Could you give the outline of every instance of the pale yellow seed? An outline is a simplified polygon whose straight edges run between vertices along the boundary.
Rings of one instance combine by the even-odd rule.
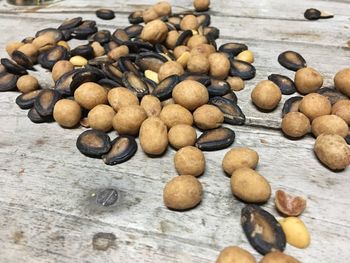
[[[74,57],[70,58],[69,62],[70,61],[74,66],[81,67],[87,64],[88,63],[87,59],[83,58],[85,57],[79,56],[72,56]]]
[[[289,217],[282,219],[279,221],[286,236],[287,243],[298,248],[305,248],[309,246],[310,242],[310,235],[303,221],[297,217]]]
[[[176,62],[177,62],[183,66],[183,68],[186,68],[188,62],[190,58],[191,57],[190,52],[187,51],[185,52],[178,58]]]
[[[153,81],[158,84],[159,83],[158,74],[155,72],[151,70],[146,70],[144,74],[145,74],[145,77]]]
[[[194,35],[198,35],[199,34],[197,30],[192,30],[193,37]]]
[[[161,55],[167,59],[168,61],[172,61],[172,60],[168,55],[164,53],[160,53],[160,55]]]
[[[246,51],[243,51],[237,55],[236,59],[244,61],[249,63],[253,63],[254,61],[254,56],[253,52],[249,50],[244,50]]]
[[[62,46],[68,50],[66,51],[70,51],[70,47],[68,43],[65,41],[59,41],[57,44],[57,45]]]

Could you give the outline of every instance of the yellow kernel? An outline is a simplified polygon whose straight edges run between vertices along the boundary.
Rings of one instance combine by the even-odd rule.
[[[249,63],[253,63],[254,61],[254,56],[253,52],[249,50],[244,50],[246,51],[243,51],[237,55],[236,59],[244,61]]]
[[[305,248],[309,246],[310,242],[310,235],[304,223],[297,217],[286,217],[288,218],[281,219],[279,222],[281,225],[286,237],[287,243],[288,243],[293,246],[299,248]]]
[[[190,58],[191,57],[190,52],[187,51],[185,52],[178,58],[176,62],[180,63],[183,67],[184,68],[186,68],[188,62]]]
[[[146,78],[147,78],[153,81],[158,84],[159,83],[158,74],[155,72],[151,70],[146,70],[144,73]]]
[[[71,57],[69,61],[75,66],[80,67],[81,67],[87,64],[88,63],[87,59],[83,58],[85,57],[79,56],[75,56]]]
[[[164,53],[160,53],[160,55],[161,55],[167,59],[168,61],[172,61],[172,60],[168,55]]]

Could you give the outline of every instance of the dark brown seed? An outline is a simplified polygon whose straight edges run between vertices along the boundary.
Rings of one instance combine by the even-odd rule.
[[[157,97],[157,98],[162,101],[171,98],[172,94],[172,91],[176,84],[178,84],[180,80],[178,76],[176,75],[171,75],[163,80],[156,86],[152,92],[152,95]]]
[[[344,138],[347,144],[350,145],[350,134],[349,134]]]
[[[110,58],[109,59],[107,55],[103,55],[105,56],[96,57],[92,59],[91,58],[88,62],[88,65],[95,66],[95,67],[99,67],[101,68],[103,64],[107,63],[111,63],[113,62]]]
[[[203,132],[197,140],[195,146],[201,150],[206,151],[211,151],[220,150],[229,147],[234,141],[235,137],[235,133],[231,129],[224,127],[214,129]]]
[[[40,115],[38,113],[35,108],[36,107],[32,107],[28,112],[27,115],[30,120],[34,123],[43,123],[50,120],[52,119],[49,117],[43,117]]]
[[[133,41],[129,40],[122,43],[127,46],[129,49],[129,56],[133,55],[137,55],[132,53],[135,53],[148,52],[153,50],[154,49],[153,45],[147,42],[140,40],[138,40],[134,39]]]
[[[68,60],[69,58],[69,54],[67,50],[67,49],[62,46],[55,46],[46,51],[42,53],[38,56],[38,63],[44,68],[51,70],[54,65],[55,65],[57,61],[62,60]]]
[[[210,15],[206,14],[201,14],[197,16],[196,16],[199,26],[208,27],[210,24],[211,23],[211,19]]]
[[[50,35],[54,36],[55,40],[55,42],[57,42],[63,40],[63,36],[61,31],[55,28],[46,28],[41,30],[36,33],[35,37],[38,37],[44,34],[50,33]]]
[[[334,16],[334,15],[329,13],[323,12],[320,11],[314,8],[309,8],[311,9],[307,9],[304,13],[304,17],[309,20],[326,19],[335,17]]]
[[[233,92],[235,91],[230,90],[228,93],[223,96],[222,97],[232,101],[237,104],[238,99],[235,93]]]
[[[75,69],[62,75],[55,83],[55,90],[57,90],[61,95],[68,96],[72,94],[70,87],[73,77],[76,73],[81,71],[81,69]]]
[[[24,38],[21,42],[27,44],[28,43],[32,43],[35,38],[33,37],[28,37]]]
[[[100,191],[96,196],[96,202],[101,205],[107,207],[113,205],[118,199],[118,191],[115,189],[111,188],[107,188]]]
[[[19,77],[20,76],[9,73],[2,73],[4,74],[0,75],[0,92],[9,91],[16,89],[16,84]]]
[[[175,44],[175,46],[184,45],[186,45],[188,40],[189,40],[189,38],[193,36],[193,34],[192,30],[186,30],[182,32],[179,36]]]
[[[68,29],[66,30],[61,30],[63,36],[63,40],[66,41],[68,41],[72,39],[72,35],[73,29]]]
[[[172,24],[175,28],[176,30],[180,30],[180,28],[181,18],[177,16],[173,16],[168,18],[168,23]]]
[[[128,136],[122,135],[124,136],[119,136],[111,142],[111,147],[108,153],[102,156],[103,161],[108,165],[114,165],[122,163],[128,160],[136,153],[137,149],[137,144],[134,138],[130,136]]]
[[[87,58],[85,59],[90,59],[94,58],[94,53],[93,48],[89,45],[80,45],[70,51],[71,56],[81,56]]]
[[[211,83],[207,88],[210,96],[214,97],[215,96],[222,96],[226,94],[230,91],[230,87],[228,83],[227,82],[223,80],[211,79]]]
[[[104,87],[105,88],[109,89],[109,90],[115,87],[122,86],[122,84],[108,78],[103,78],[99,80],[98,79],[98,84]]]
[[[296,92],[296,88],[294,83],[291,79],[286,76],[278,74],[272,74],[268,76],[268,79],[276,84],[280,89],[282,94],[287,95],[288,95],[292,94]]]
[[[72,94],[73,94],[76,89],[81,85],[84,83],[89,82],[99,82],[97,81],[104,77],[104,75],[102,71],[95,69],[97,70],[85,69],[87,68],[83,69],[82,69],[77,72],[72,76],[72,80],[70,84],[71,95]]]
[[[27,69],[32,69],[33,71],[33,62],[30,58],[20,51],[17,50],[12,53],[12,58],[17,64],[22,66],[26,68]]]
[[[143,22],[142,11],[134,11],[136,12],[132,12],[128,17],[128,21],[129,19],[130,24],[138,24]]]
[[[141,25],[131,25],[125,28],[124,29],[124,30],[129,37],[129,38],[133,38],[139,36],[143,29],[143,26]]]
[[[120,71],[121,70],[112,64],[108,63],[102,65],[102,69],[106,76],[112,80],[121,84],[122,87],[122,81],[123,73]]]
[[[96,16],[101,19],[106,20],[110,20],[116,17],[115,16],[115,15],[113,10],[107,9],[99,9],[97,10],[96,11]]]
[[[28,73],[24,67],[17,64],[9,59],[5,58],[2,58],[1,60],[1,64],[5,67],[7,72],[18,75],[24,75],[28,74]]]
[[[176,26],[168,22],[166,22],[166,23],[168,30],[168,31],[177,30],[179,30],[175,27]]]
[[[74,17],[76,18],[68,19],[64,20],[60,26],[57,28],[60,30],[65,30],[74,28],[80,25],[82,21],[82,17]]]
[[[40,94],[41,90],[35,90],[28,93],[21,94],[21,95],[17,97],[15,103],[22,109],[29,109],[33,107],[34,106],[34,102],[38,95]]]
[[[180,81],[187,80],[193,80],[199,82],[205,86],[208,86],[210,84],[211,80],[211,79],[208,75],[204,74],[196,73],[185,72],[184,74],[180,76]]]
[[[123,73],[128,71],[132,72],[137,75],[139,76],[141,75],[140,70],[140,69],[134,62],[133,63],[129,57],[120,57],[118,60],[117,65],[118,63],[118,67]]]
[[[230,59],[231,66],[230,71],[230,75],[233,76],[237,76],[244,80],[249,80],[255,77],[256,71],[255,67],[251,64],[247,62],[239,60],[234,59]]]
[[[0,64],[0,76],[1,76],[7,73],[6,69],[4,65]]]
[[[144,78],[144,81],[148,88],[150,94],[152,94],[153,90],[157,87],[157,82],[156,84],[153,80],[146,78]]]
[[[56,103],[61,97],[60,93],[56,90],[48,89],[43,89],[40,93],[35,100],[34,105],[35,109],[38,113],[40,116],[45,117],[51,116],[53,112],[54,107]]]
[[[243,230],[249,241],[252,246],[260,253],[264,255],[270,252],[277,251],[284,251],[286,244],[286,238],[282,228],[274,216],[256,205],[247,205],[242,209],[241,214],[241,222]]]
[[[111,37],[113,41],[120,45],[123,45],[125,41],[128,41],[129,39],[129,37],[126,32],[122,29],[116,29],[113,33]]]
[[[296,71],[307,66],[305,59],[298,53],[293,51],[285,51],[278,56],[278,62],[284,67],[293,71]]]
[[[136,63],[140,68],[143,71],[147,70],[151,70],[158,73],[159,69],[167,60],[165,57],[157,53],[153,52],[143,52],[145,53],[140,53],[137,59],[136,58]]]
[[[291,97],[285,101],[284,105],[282,109],[282,117],[284,117],[287,113],[292,112],[298,112],[299,110],[299,105],[303,97],[299,96],[294,96],[296,97]]]
[[[204,36],[213,38],[214,40],[218,39],[220,34],[220,30],[219,29],[215,27],[210,26],[208,27],[203,27],[203,34]]]
[[[137,76],[135,73],[131,72],[124,72],[123,74],[122,81],[125,87],[129,89],[139,98],[141,98],[149,93],[148,87],[147,86],[141,77]]]
[[[79,26],[72,29],[72,36],[77,39],[84,40],[88,38],[91,35],[97,32],[96,22],[92,20],[84,20]]]
[[[91,42],[95,42],[94,41],[98,42],[102,45],[103,45],[109,42],[111,38],[111,34],[110,31],[106,30],[99,30],[99,31],[94,34],[95,35],[90,36],[88,40]]]
[[[245,116],[239,106],[233,101],[226,98],[220,97],[214,97],[209,100],[209,103],[217,107],[223,112],[224,116],[224,121],[227,123],[235,125],[243,125],[245,122]]]
[[[339,100],[344,99],[348,99],[348,97],[344,95],[335,89],[331,87],[325,87],[320,89],[316,92],[328,98],[332,105],[336,103]]]
[[[109,136],[105,133],[101,131],[100,131],[92,129],[85,131],[78,136],[77,140],[76,145],[79,151],[83,154],[87,156],[97,158],[101,158],[102,155],[108,152],[111,148],[111,142]]]

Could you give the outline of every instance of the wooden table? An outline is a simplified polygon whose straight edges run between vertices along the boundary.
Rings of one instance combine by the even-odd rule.
[[[228,179],[222,171],[221,162],[226,150],[205,153],[207,164],[206,173],[199,178],[204,187],[204,198],[198,208],[185,212],[174,212],[165,208],[162,201],[162,191],[165,183],[176,174],[173,165],[174,150],[168,149],[166,156],[159,158],[148,158],[140,149],[130,162],[115,166],[107,166],[100,160],[85,158],[75,147],[76,138],[84,129],[62,129],[56,123],[36,125],[32,123],[14,102],[18,92],[0,93],[0,216],[0,262],[214,262],[220,250],[228,245],[239,245],[261,258],[249,244],[240,226],[240,211],[244,204],[232,197]],[[246,83],[246,88],[238,94],[240,104],[247,117],[247,126],[232,126],[236,133],[235,146],[247,146],[259,151],[260,160],[257,170],[269,180],[274,191],[280,189],[307,197],[307,208],[301,217],[310,231],[312,239],[309,249],[301,250],[288,245],[285,252],[295,256],[303,262],[349,262],[350,226],[349,169],[338,173],[331,172],[319,163],[313,153],[314,138],[310,136],[294,141],[286,139],[277,128],[280,124],[280,112],[285,96],[277,109],[271,113],[261,113],[253,107],[250,100],[251,89],[260,81],[272,73],[280,73],[293,77],[293,72],[284,69],[277,62],[277,55],[286,50],[295,50],[304,56],[310,66],[325,74],[325,86],[331,86],[334,74],[342,68],[350,66],[349,31],[350,0],[331,1],[243,0],[234,1],[212,0],[212,25],[220,28],[221,36],[218,44],[230,41],[245,42],[256,56],[257,77]],[[127,17],[130,11],[143,8],[151,4],[150,0],[126,1],[68,0],[42,8],[13,7],[0,0],[1,49],[0,56],[7,57],[4,48],[7,42],[34,35],[36,31],[45,27],[57,27],[63,19],[78,16],[88,19],[96,19],[99,27],[111,30],[128,25]],[[94,198],[99,189],[114,187],[119,190],[119,198],[116,205],[106,208],[97,205]],[[302,13],[311,6],[336,14],[332,20],[306,21]],[[116,19],[105,21],[96,18],[94,12],[99,7],[107,7],[116,11]],[[191,1],[173,0],[175,12],[191,8]],[[49,75],[42,71],[35,73],[44,87],[52,87]],[[272,198],[264,207],[278,217]]]

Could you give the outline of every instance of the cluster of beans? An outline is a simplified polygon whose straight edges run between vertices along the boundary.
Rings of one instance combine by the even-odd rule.
[[[135,139],[138,135],[142,150],[149,156],[161,156],[170,145],[177,151],[174,157],[175,168],[179,174],[165,185],[163,195],[165,206],[175,210],[186,210],[197,206],[202,200],[203,187],[197,177],[203,174],[205,169],[205,160],[203,152],[227,148],[234,142],[235,132],[221,124],[244,125],[245,117],[238,105],[235,92],[244,89],[244,81],[255,77],[254,56],[244,43],[227,43],[217,48],[216,40],[219,36],[219,29],[210,26],[210,14],[201,12],[209,9],[209,0],[194,0],[195,11],[173,14],[169,2],[160,2],[147,9],[133,12],[129,17],[130,27],[116,29],[113,33],[107,30],[98,30],[96,22],[78,17],[66,20],[57,28],[44,29],[20,42],[11,42],[5,48],[11,59],[1,59],[0,72],[0,91],[18,90],[22,93],[15,101],[23,109],[29,109],[28,118],[35,123],[55,121],[65,128],[81,126],[89,128],[78,137],[76,145],[80,152],[87,156],[102,159],[108,166],[128,161],[139,149]],[[269,213],[257,205],[270,200],[271,187],[267,180],[255,170],[260,156],[253,150],[248,148],[233,148],[226,153],[222,163],[224,171],[231,177],[232,194],[242,201],[250,203],[242,209],[242,225],[249,241],[256,250],[265,255],[261,262],[299,262],[282,252],[270,252],[276,250],[283,251],[287,242],[294,246],[302,248],[309,246],[310,239],[307,229],[301,220],[296,217],[305,209],[306,201],[300,197],[293,197],[282,191],[277,191],[275,197],[276,209],[288,217],[279,222]],[[311,93],[302,99],[299,107],[295,106],[299,99],[293,98],[286,102],[282,129],[288,136],[302,137],[311,124],[303,126],[299,119],[315,119],[313,131],[316,136],[320,135],[315,150],[318,157],[331,168],[336,158],[337,164],[336,169],[347,167],[345,158],[340,166],[339,148],[343,149],[345,156],[349,155],[341,139],[322,134],[336,128],[334,124],[340,122],[333,116],[338,116],[349,123],[349,99],[339,100],[333,106],[334,114],[330,119],[317,121],[318,110],[326,110],[322,101],[315,102],[314,97],[324,97],[315,93],[322,84],[322,77],[315,70],[306,67],[306,61],[296,52],[288,51],[279,55],[279,61],[283,66],[297,71],[294,82],[285,76],[273,74],[265,81],[260,82],[252,92],[252,101],[258,108],[269,111],[274,109],[280,101],[282,94],[291,94],[297,91],[303,94]],[[257,262],[249,252],[238,247],[227,247],[220,254],[216,262],[225,263],[236,259]],[[27,73],[37,64],[51,71],[54,84],[54,89],[41,89],[38,80]],[[349,69],[338,73],[336,77],[336,88],[349,96]],[[95,13],[100,19],[114,19],[113,10],[101,9]],[[89,41],[71,49],[68,42],[71,38]],[[271,236],[255,235],[267,226],[271,231]],[[347,134],[347,126],[335,130],[344,138]],[[113,129],[119,134],[112,142],[108,134]],[[323,94],[332,97],[333,91],[326,90]],[[336,144],[337,150],[328,150]],[[195,126],[201,133],[198,138]]]

